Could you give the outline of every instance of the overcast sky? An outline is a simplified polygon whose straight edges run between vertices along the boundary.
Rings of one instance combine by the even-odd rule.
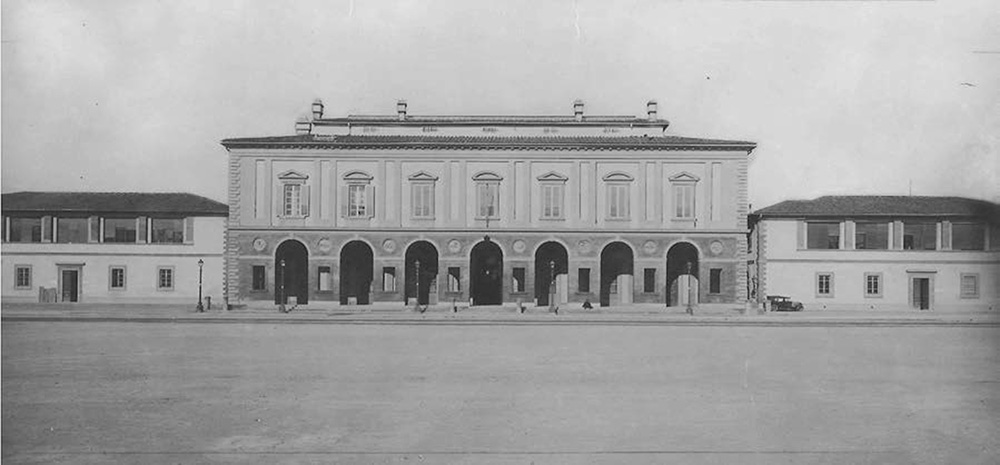
[[[31,190],[130,191],[188,191],[225,201],[227,152],[217,143],[224,138],[292,134],[294,121],[317,96],[326,102],[326,115],[393,113],[396,99],[407,98],[411,114],[571,114],[573,99],[584,99],[589,114],[644,115],[646,100],[657,99],[673,135],[757,141],[750,172],[750,200],[755,209],[786,199],[835,194],[907,194],[924,195],[959,195],[1000,201],[1000,10],[995,0],[900,1],[466,1],[251,1],[2,1],[2,191]]]

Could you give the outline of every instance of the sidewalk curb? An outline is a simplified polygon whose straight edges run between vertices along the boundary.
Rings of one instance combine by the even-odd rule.
[[[1000,321],[961,321],[885,319],[873,320],[851,319],[766,321],[752,317],[736,319],[699,319],[695,320],[673,319],[635,319],[627,318],[605,319],[580,319],[555,317],[550,319],[472,318],[459,319],[398,317],[392,318],[379,317],[369,318],[342,317],[338,316],[295,318],[257,317],[236,316],[230,317],[119,317],[97,316],[92,317],[15,315],[0,317],[2,322],[72,322],[95,323],[164,323],[187,324],[199,323],[210,324],[312,324],[335,325],[427,325],[450,326],[543,326],[547,325],[566,326],[698,326],[763,327],[934,327],[938,326],[961,327],[1000,327]]]

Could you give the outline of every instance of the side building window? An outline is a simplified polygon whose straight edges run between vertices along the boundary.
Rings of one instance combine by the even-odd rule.
[[[477,211],[476,214],[476,219],[498,219],[500,210],[500,184],[503,178],[493,172],[481,172],[472,177],[475,185]]]
[[[610,220],[626,220],[630,219],[630,211],[631,189],[634,178],[626,173],[618,172],[613,172],[603,177],[606,187],[606,218]]]
[[[979,275],[975,273],[961,273],[960,278],[960,298],[971,298],[973,299],[978,298],[980,294],[979,289]]]
[[[182,218],[151,218],[151,243],[184,243],[185,220]]]
[[[855,249],[888,250],[888,222],[855,222]]]
[[[882,297],[883,291],[882,273],[865,273],[865,297]]]
[[[56,219],[57,226],[56,231],[56,242],[61,243],[87,243],[89,240],[89,231],[88,218],[70,217],[60,217]]]
[[[252,268],[252,291],[265,291],[267,282],[266,279],[266,267],[263,265],[253,265]]]
[[[32,267],[29,265],[15,265],[15,274],[14,278],[15,282],[15,289],[32,289]]]
[[[109,269],[109,288],[112,290],[126,290],[126,266],[111,266]]]
[[[9,224],[10,226],[7,241],[16,243],[21,242],[25,243],[30,242],[42,242],[42,218],[18,217],[9,217]]]
[[[174,267],[161,267],[163,266],[157,268],[157,290],[170,291],[174,289]]]
[[[437,177],[422,171],[410,176],[409,180],[411,184],[411,195],[410,199],[411,207],[411,217],[417,219],[433,219],[435,216],[435,192]]]
[[[541,199],[541,219],[563,219],[565,208],[565,186],[568,179],[566,176],[555,172],[550,172],[538,177]]]
[[[694,220],[696,215],[696,191],[697,183],[701,179],[690,173],[684,172],[669,178],[671,185],[671,191],[674,201],[673,218],[680,220]]]
[[[985,240],[986,234],[985,224],[980,223],[954,223],[951,225],[952,231],[952,250],[984,250],[986,242]]]
[[[834,277],[833,273],[825,272],[816,273],[816,297],[834,297]]]
[[[281,189],[281,201],[280,216],[283,218],[303,218],[309,216],[310,210],[309,202],[310,196],[310,186],[307,184],[308,176],[292,170],[279,174],[278,179]]]
[[[808,249],[840,249],[840,222],[815,222],[811,221],[806,224],[806,245]]]
[[[937,250],[937,222],[916,222],[906,221],[903,225],[903,250]]]
[[[354,219],[365,219],[374,217],[374,202],[375,188],[372,184],[373,177],[366,173],[361,171],[351,171],[343,177],[345,185],[341,187],[341,216],[345,218]]]
[[[135,243],[137,239],[138,221],[136,217],[131,217],[127,218],[103,218],[104,223],[103,242],[118,243]]]

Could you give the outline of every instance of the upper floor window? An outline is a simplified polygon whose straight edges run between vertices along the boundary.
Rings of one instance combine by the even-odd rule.
[[[435,189],[438,178],[422,171],[408,177],[411,184],[411,214],[413,218],[424,219],[432,219],[435,215]]]
[[[476,200],[477,208],[476,217],[480,219],[494,219],[499,218],[500,200],[500,183],[503,177],[491,172],[480,172],[473,177],[476,188]]]
[[[32,286],[32,282],[31,275],[32,269],[30,265],[15,265],[15,289],[30,289]]]
[[[104,223],[103,242],[123,242],[132,243],[136,242],[137,236],[137,218],[105,218]]]
[[[344,176],[345,185],[342,189],[342,216],[348,218],[369,218],[373,217],[374,209],[374,188],[371,184],[373,177],[361,171],[351,171]]]
[[[306,183],[308,176],[294,171],[287,171],[277,176],[281,185],[282,199],[281,217],[286,218],[303,218],[309,215],[309,204],[310,192],[309,187]]]
[[[986,233],[984,224],[980,223],[952,223],[952,250],[985,250],[985,239]]]
[[[185,222],[183,218],[153,218],[151,221],[151,242],[156,243],[180,243],[184,242],[184,224]]]
[[[9,217],[9,233],[8,242],[42,242],[42,218],[15,217]]]
[[[806,242],[808,249],[840,249],[840,222],[808,222],[806,230],[807,239]]]
[[[542,212],[541,217],[544,219],[560,219],[564,218],[565,186],[568,178],[558,173],[550,172],[537,178],[540,184],[541,197],[542,203]]]
[[[57,233],[56,238],[58,243],[86,243],[89,239],[89,222],[88,218],[61,217],[57,219]]]
[[[975,273],[960,273],[960,298],[979,298],[979,275]]]
[[[606,184],[606,188],[607,218],[613,220],[626,220],[630,218],[630,202],[631,184],[634,178],[626,173],[618,172],[607,174],[603,179]]]
[[[697,183],[700,179],[692,174],[684,172],[669,178],[671,183],[674,200],[674,207],[673,218],[678,219],[692,220],[695,218],[696,198],[695,200]]]
[[[888,249],[888,223],[884,222],[857,222],[855,225],[855,249],[874,249],[881,250]]]
[[[903,248],[906,250],[936,250],[937,232],[937,222],[904,222],[903,229]]]

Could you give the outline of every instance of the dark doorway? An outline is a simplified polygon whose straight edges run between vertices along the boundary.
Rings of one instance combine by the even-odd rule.
[[[61,302],[79,302],[79,270],[75,269],[63,269],[61,272]]]
[[[471,251],[470,266],[471,273],[470,292],[472,300],[472,305],[502,305],[503,273],[503,254],[497,243],[487,240],[477,244]]]
[[[922,310],[930,310],[930,278],[913,278],[913,307]]]
[[[275,252],[275,304],[289,303],[290,297],[295,297],[297,304],[308,304],[308,252],[306,248],[301,242],[294,240],[289,240],[282,243]]]
[[[614,242],[604,247],[601,256],[600,305],[604,306],[628,304],[632,303],[632,281],[634,264],[632,250],[625,244],[621,242]]]
[[[405,291],[404,302],[410,304],[410,299],[416,297],[420,305],[428,305],[432,303],[431,298],[432,290],[436,293],[437,286],[436,282],[438,273],[438,250],[428,241],[418,241],[409,246],[405,254]],[[419,262],[419,269],[416,263]]]
[[[546,306],[550,304],[550,298],[554,296],[556,304],[565,303],[567,295],[568,257],[567,250],[559,243],[549,241],[538,248],[535,254],[535,295],[538,306]]]
[[[372,249],[365,243],[361,241],[351,241],[342,248],[340,256],[340,304],[345,305],[349,304],[366,305],[370,303],[371,286],[374,274],[373,270],[374,262]]]
[[[689,302],[693,305],[699,302],[699,261],[697,249],[690,243],[682,242],[672,246],[667,253],[666,296],[666,306],[686,306]]]

